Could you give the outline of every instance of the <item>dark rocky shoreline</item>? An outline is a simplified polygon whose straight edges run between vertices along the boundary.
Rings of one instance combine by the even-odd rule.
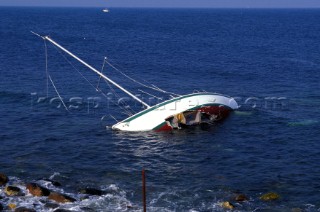
[[[80,188],[77,194],[68,194],[64,192],[63,187],[61,183],[47,178],[42,178],[28,183],[12,181],[9,177],[4,174],[0,173],[0,211],[28,212],[45,211],[61,212],[76,211],[97,211],[87,206],[83,206],[82,201],[93,199],[95,197],[99,197],[111,195],[113,191],[107,191],[107,190],[88,187]],[[256,199],[263,202],[275,202],[281,198],[277,193],[271,192],[264,193],[259,197],[251,198],[240,192],[234,192],[224,201],[218,202],[219,208],[222,210],[241,210],[243,205],[241,204],[246,204]],[[141,207],[133,206],[128,202],[121,208],[126,211],[135,211],[141,209]],[[79,206],[79,210],[75,210],[64,206],[75,203]],[[21,204],[21,201],[14,201],[20,198],[25,200],[30,199],[28,206]],[[299,212],[303,210],[299,208],[294,208],[290,211]],[[40,203],[42,207],[39,207]]]
[[[1,191],[0,198],[0,211],[28,212],[35,212],[37,204],[35,203],[33,204],[34,208],[22,206],[18,204],[14,203],[10,203],[10,201],[6,204],[3,203],[3,200],[10,198],[29,197],[37,197],[41,198],[40,202],[44,204],[44,209],[56,212],[66,212],[71,210],[64,209],[59,207],[65,204],[83,200],[88,199],[92,196],[100,196],[108,194],[108,192],[95,188],[81,188],[78,193],[82,195],[80,199],[63,193],[51,188],[47,188],[43,186],[38,183],[40,181],[44,181],[51,184],[52,186],[57,188],[63,186],[58,182],[50,179],[42,178],[44,179],[39,179],[33,182],[27,183],[11,184],[9,177],[4,174],[0,173],[0,187]],[[82,208],[83,211],[95,211],[89,208]]]

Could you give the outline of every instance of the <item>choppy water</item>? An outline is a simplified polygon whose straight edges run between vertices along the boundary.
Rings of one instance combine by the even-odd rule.
[[[55,188],[76,198],[78,202],[59,206],[77,211],[83,210],[106,211],[141,210],[141,169],[147,169],[147,204],[150,211],[221,211],[220,202],[231,200],[239,211],[289,211],[293,208],[300,208],[306,211],[317,211],[320,207],[319,197],[320,187],[319,143],[320,127],[319,109],[320,105],[320,46],[320,10],[208,10],[114,9],[104,14],[98,9],[0,8],[0,59],[1,63],[0,70],[0,136],[1,142],[0,171],[9,175],[12,184],[16,184],[22,188],[24,183],[49,177],[62,183],[63,188]],[[242,107],[227,119],[208,130],[181,131],[169,133],[118,133],[104,128],[114,122],[109,114],[120,120],[125,117],[117,107],[103,98],[49,45],[49,72],[68,107],[72,102],[72,97],[80,97],[83,101],[79,108],[67,113],[57,100],[52,100],[56,95],[51,85],[48,99],[38,97],[46,97],[46,79],[43,41],[32,34],[30,30],[50,36],[97,68],[101,67],[104,55],[133,78],[151,82],[166,90],[182,94],[190,93],[196,90],[204,90],[226,94],[237,98]],[[39,211],[47,211],[40,199],[28,196],[19,198],[4,198],[1,202],[34,207]],[[82,201],[77,189],[88,186],[104,189],[109,194]],[[124,81],[123,77],[109,68],[105,72],[113,79],[135,93],[140,87]],[[260,195],[271,190],[281,195],[280,200],[265,203],[258,199]],[[95,85],[99,78],[75,62],[75,66]],[[246,194],[251,200],[242,204],[232,201],[232,196],[238,192]],[[91,97],[100,97],[98,108]]]

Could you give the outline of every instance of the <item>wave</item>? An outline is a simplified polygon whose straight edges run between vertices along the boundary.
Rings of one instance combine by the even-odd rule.
[[[319,123],[319,122],[320,121],[316,120],[306,119],[308,120],[303,120],[299,121],[291,122],[288,123],[289,126],[306,126],[315,125]]]
[[[19,178],[11,176],[8,184],[20,188],[22,195],[18,196],[7,196],[4,191],[4,186],[0,187],[0,194],[1,204],[4,208],[9,210],[8,206],[16,208],[23,207],[41,212],[53,212],[57,210],[64,211],[75,211],[79,212],[84,211],[142,211],[142,205],[139,199],[136,204],[128,198],[135,199],[134,195],[136,191],[126,191],[115,184],[105,185],[98,189],[104,193],[101,196],[84,194],[74,192],[70,192],[56,184],[53,179],[61,173],[55,173],[47,179],[42,179],[34,181],[39,185],[48,189],[68,196],[75,199],[75,202],[59,204],[50,200],[46,197],[36,197],[31,195],[26,188],[26,184]],[[295,208],[289,205],[283,205],[283,202],[276,201],[273,204],[263,203],[256,197],[249,197],[247,201],[241,202],[233,200],[238,192],[225,188],[215,188],[204,190],[197,188],[193,189],[163,188],[158,191],[150,192],[147,198],[147,207],[148,211],[190,211],[194,212],[201,211],[226,211],[223,205],[227,201],[231,202],[236,211],[258,211],[262,210],[271,211],[296,211],[293,209],[300,209],[297,211],[318,211],[317,206],[310,204],[302,204],[299,208]],[[261,195],[260,192],[254,195]]]
[[[319,67],[319,65],[318,64],[311,61],[301,59],[297,58],[283,58],[284,61],[286,61],[294,63],[298,63],[306,66]]]
[[[17,177],[9,177],[10,181],[10,185],[13,185],[21,189],[22,196],[9,196],[5,195],[4,191],[5,189],[0,187],[0,196],[4,198],[1,201],[3,207],[7,207],[9,204],[13,204],[15,208],[23,207],[36,210],[38,212],[42,212],[53,211],[61,209],[72,211],[124,211],[129,209],[127,208],[133,208],[132,203],[128,200],[126,196],[126,192],[118,187],[117,185],[113,184],[99,188],[106,194],[101,196],[88,195],[84,194],[74,193],[67,192],[65,189],[54,186],[50,181],[46,180],[40,180],[34,181],[38,184],[43,187],[47,188],[52,191],[67,195],[75,199],[75,202],[62,204],[57,204],[49,200],[45,197],[37,197],[33,196],[27,191],[25,183]]]

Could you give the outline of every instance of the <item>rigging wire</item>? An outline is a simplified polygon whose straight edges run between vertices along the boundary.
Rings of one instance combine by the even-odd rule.
[[[104,93],[100,88],[96,88],[83,74],[78,70],[80,69],[77,69],[69,59],[55,46],[53,45],[55,48],[66,61],[72,66],[74,70],[78,72],[83,78],[84,80],[88,82],[90,86],[96,90],[96,91],[101,93],[104,97],[108,98],[107,94]]]
[[[136,113],[126,102],[122,102],[123,105],[122,106],[118,103],[113,102],[123,110],[125,111],[124,113],[129,116],[134,115],[132,114]],[[119,99],[121,99],[120,95],[116,94],[118,93],[116,92],[108,81],[104,79],[105,82],[108,86],[112,94]],[[103,63],[100,73],[102,74],[104,69],[107,57],[104,57]],[[101,89],[99,88],[98,88],[100,84],[101,79],[102,77],[100,76],[98,82],[96,90],[97,89]]]
[[[125,114],[129,116],[134,115],[132,114],[136,112],[125,102],[120,102],[124,105],[120,105],[119,103],[113,102],[123,110],[125,111]],[[121,99],[120,95],[118,94],[117,93],[110,84],[107,80],[104,80],[108,86],[111,91],[112,94],[119,99]]]
[[[144,87],[160,92],[173,95],[174,96],[181,96],[181,95],[173,93],[174,92],[168,92],[152,84],[151,85],[151,86],[146,85],[134,79],[121,71],[113,65],[107,61],[107,57],[105,57],[104,60],[103,66],[101,72],[101,74],[105,64],[105,62],[111,67],[115,70],[117,71],[124,76],[136,83]],[[73,66],[81,75],[82,76],[92,85],[92,83],[91,83],[76,69],[71,62],[67,60],[67,58],[63,55],[65,59],[69,62],[69,64]],[[45,40],[46,40],[45,37],[42,36],[32,31],[30,32],[41,38]],[[98,87],[99,85],[99,81],[100,83],[101,75],[98,82]],[[144,81],[148,83],[147,81],[143,80]],[[61,54],[60,50],[59,53]],[[55,48],[57,47],[55,46],[54,46]],[[46,44],[45,45],[46,47]]]
[[[168,94],[171,94],[176,96],[180,96],[180,95],[170,92],[165,91],[165,90],[159,88],[159,87],[152,85],[153,86],[149,86],[138,81],[129,76],[123,72],[121,71],[109,62],[106,59],[106,57],[105,57],[106,63],[115,70],[118,71],[118,72],[132,81],[144,87],[160,92]]]
[[[150,96],[155,98],[159,100],[160,100],[164,99],[151,94],[140,89],[138,89],[139,91]]]
[[[48,99],[49,91],[48,91],[49,89],[49,79],[48,74],[49,76],[48,71],[48,54],[46,41],[44,38],[45,57],[45,61],[46,77],[46,95]]]
[[[72,62],[67,59],[65,55],[60,52],[58,48],[54,45],[53,45],[55,48],[60,54],[73,68],[75,70],[93,87],[96,91],[101,93],[102,95],[125,111],[124,114],[128,115],[129,116],[133,115],[131,111],[128,110],[128,108],[132,110],[134,114],[135,112],[126,102],[122,102],[123,106],[120,105],[120,104],[113,101],[99,88],[98,88],[101,78],[101,76],[100,76],[97,88],[73,65]],[[58,90],[53,81],[48,71],[48,49],[45,37],[42,36],[32,31],[31,32],[44,40],[45,56],[45,63],[47,82],[47,96],[48,98],[49,79],[54,89],[63,105],[66,110],[66,111],[70,112],[67,107],[58,91]],[[113,92],[113,94],[119,98],[121,97],[116,93],[107,80],[105,80],[105,81]],[[101,72],[102,73],[105,63],[105,62],[107,58],[105,56],[103,66]]]
[[[118,103],[114,103],[126,112],[124,113],[129,116],[134,115],[132,114],[137,113],[125,102],[121,102],[123,105],[122,106]],[[108,86],[112,94],[119,99],[121,99],[120,95],[118,94],[117,93],[111,85],[107,80],[104,80],[105,82]],[[105,59],[102,67],[101,72],[102,74],[103,70],[103,69],[105,65]],[[100,77],[98,82],[99,83],[101,78]]]
[[[57,47],[53,45],[55,48],[59,53],[73,68],[75,70],[89,83],[91,87],[95,89],[96,91],[100,93],[106,98],[110,100],[106,94],[99,88],[94,86],[73,64]],[[136,113],[126,102],[122,102],[123,105],[121,105],[118,103],[114,101],[112,101],[112,102],[123,110],[124,110],[126,115],[130,116],[134,114],[132,113]],[[118,95],[110,84],[107,80],[104,80],[108,85],[110,89],[113,94],[114,95],[119,99],[121,98],[120,95]],[[101,76],[100,75],[99,82],[101,78]],[[127,109],[131,109],[131,111],[129,110]],[[102,68],[101,73],[103,70]],[[104,68],[104,65],[103,66]]]
[[[49,73],[48,72],[48,59],[47,48],[46,41],[44,42],[45,44],[45,54],[46,66],[47,82],[47,97],[48,95],[48,79],[50,79],[51,83],[55,90],[59,98],[63,105],[66,110],[66,111],[70,112],[64,102],[55,85]]]
[[[118,69],[107,60],[107,57],[104,57],[104,61],[101,70],[101,74],[103,71],[106,63],[115,70],[117,71],[124,76],[134,82],[144,87],[160,92],[176,96],[180,96],[179,95],[171,92],[168,92],[152,84],[149,86],[134,79]],[[101,75],[99,78],[98,83],[96,87],[81,73],[65,55],[55,46],[54,45],[55,48],[59,53],[73,68],[75,70],[98,92],[100,92],[102,95],[110,100],[108,97],[99,87],[101,79]],[[45,48],[46,60],[46,64],[47,86],[47,97],[48,95],[48,86],[49,82],[48,81],[50,80],[55,90],[67,111],[69,111],[68,110],[61,97],[50,75],[49,74],[48,69],[48,65],[47,46],[45,38],[44,40]],[[133,115],[132,112],[135,113],[135,112],[125,101],[120,103],[122,103],[122,106],[119,102],[117,103],[113,102],[122,109],[124,110],[126,115]],[[106,82],[114,96],[118,97],[116,98],[121,98],[115,91],[112,87],[108,81],[104,80]],[[144,91],[139,89],[139,91],[155,98],[162,100],[162,98],[156,96]]]
[[[126,115],[131,116],[135,113],[136,113],[126,102],[122,102],[123,105],[122,106],[118,103],[114,103],[118,106],[124,110]],[[104,80],[106,84],[107,84],[113,95],[117,97],[119,99],[121,99],[120,95],[118,95],[116,91],[113,88],[110,83],[106,80]],[[107,62],[107,57],[104,57],[103,64],[100,72],[102,75],[105,66],[106,60]],[[100,84],[101,78],[101,76],[100,75],[97,86],[97,90]]]
[[[103,64],[100,72],[102,75],[103,69],[104,71],[105,62],[107,58],[106,56],[103,61]],[[102,77],[101,75],[100,75],[97,85],[97,89],[98,89],[100,82],[100,81]]]
[[[96,91],[96,87],[82,74],[73,64],[56,46],[53,45],[54,47],[61,56],[73,67],[73,69],[77,71],[84,79],[85,80],[92,86],[90,87],[93,87]]]
[[[57,94],[59,98],[66,110],[66,111],[70,112],[64,102],[57,89],[50,75],[48,75],[49,78]]]
[[[56,50],[73,68],[75,70],[89,83],[91,87],[93,87],[96,91],[100,93],[106,98],[110,100],[108,97],[100,88],[96,87],[82,74],[73,64],[57,47],[53,45]],[[118,106],[123,110],[124,110],[126,115],[130,116],[134,114],[132,113],[136,113],[130,107],[130,106],[125,103],[125,104],[126,105],[122,106],[116,102],[111,100],[112,102]],[[121,98],[114,90],[107,80],[104,81],[108,84],[108,85],[110,89],[115,96],[120,99]],[[128,109],[129,108],[133,111],[129,111]],[[101,76],[100,75],[99,82],[101,78]]]

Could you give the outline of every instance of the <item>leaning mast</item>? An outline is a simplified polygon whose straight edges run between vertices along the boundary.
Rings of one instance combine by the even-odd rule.
[[[57,43],[48,36],[40,36],[45,40],[47,40],[54,45],[65,52],[84,65],[97,74],[115,86],[142,104],[148,108],[150,108],[150,106],[146,103],[127,90],[100,72],[96,69],[92,67],[92,66],[85,62],[81,59]]]

